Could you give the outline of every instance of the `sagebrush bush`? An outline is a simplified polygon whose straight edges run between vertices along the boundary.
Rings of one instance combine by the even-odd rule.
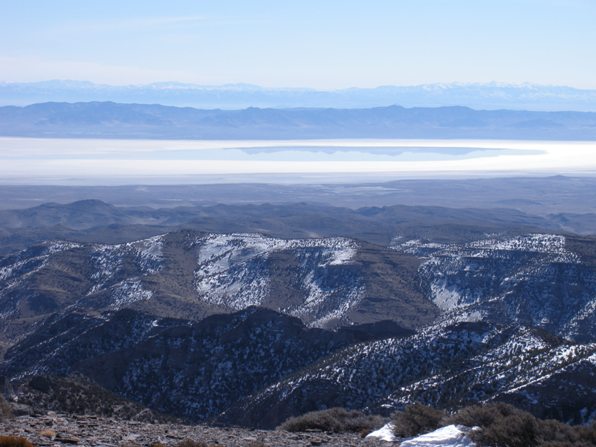
[[[0,436],[0,447],[34,447],[32,443],[25,438],[16,436]]]
[[[580,447],[596,445],[596,423],[589,426],[571,426],[555,420],[545,420],[539,419],[527,412],[510,405],[502,403],[491,403],[483,405],[475,405],[461,409],[455,414],[444,419],[441,425],[458,424],[470,427],[479,427],[479,430],[471,431],[470,436],[478,446],[489,447],[497,446],[512,447]]]
[[[456,424],[472,427],[487,427],[505,417],[520,413],[522,411],[511,405],[497,402],[496,403],[472,405],[459,410],[453,415],[446,418],[445,425]]]
[[[261,440],[253,440],[248,443],[246,447],[266,447],[266,444]]]
[[[527,412],[508,404],[496,402],[494,403],[473,405],[461,409],[452,415],[448,416],[441,411],[419,404],[410,405],[402,412],[396,413],[393,418],[395,434],[400,437],[411,437],[426,433],[447,425],[453,424],[479,428],[470,432],[469,436],[480,447],[596,447],[596,422],[589,426],[573,426],[554,420],[545,420],[539,419]]]
[[[528,447],[539,445],[540,434],[539,433],[539,427],[535,418],[528,414],[513,414],[494,421],[491,425],[480,430],[472,432],[472,439],[481,445],[486,446]]]
[[[0,394],[0,420],[3,420],[12,417],[12,410],[9,404],[6,400],[2,394]]]
[[[277,429],[293,432],[299,432],[309,430],[318,430],[336,433],[350,432],[357,433],[368,433],[378,428],[383,425],[384,421],[382,417],[375,415],[367,415],[359,411],[337,407],[332,409],[311,412],[295,417],[290,418],[280,425]]]
[[[395,435],[401,437],[409,437],[435,430],[441,426],[441,422],[445,416],[444,412],[431,407],[416,403],[406,407],[404,411],[395,413],[392,418]]]
[[[209,446],[205,443],[200,441],[196,441],[188,439],[185,439],[176,444],[176,447],[207,447]]]
[[[581,426],[577,429],[580,439],[580,440],[588,442],[595,446],[596,446],[596,421],[593,421],[591,425],[587,426]]]

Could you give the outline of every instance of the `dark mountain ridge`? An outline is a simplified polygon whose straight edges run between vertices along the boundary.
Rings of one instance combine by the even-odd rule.
[[[52,241],[0,258],[0,340],[8,343],[18,339],[30,331],[33,324],[68,309],[95,312],[131,308],[162,317],[182,318],[195,321],[216,313],[228,313],[254,305],[271,308],[300,318],[308,325],[328,328],[392,319],[410,329],[431,320],[436,313],[436,307],[417,291],[414,278],[420,260],[388,248],[341,237],[310,239],[283,239],[248,233],[218,234],[186,231],[168,233],[142,240],[120,244],[94,244]]]
[[[246,84],[216,85],[201,85],[173,82],[156,83],[145,85],[108,85],[76,80],[49,80],[29,83],[16,83],[0,82],[0,103],[22,105],[51,101],[64,101],[73,102],[107,100],[123,103],[142,103],[211,108],[237,109],[250,106],[287,108],[296,106],[354,108],[382,106],[397,104],[432,107],[456,104],[478,108],[498,109],[509,108],[536,110],[572,110],[595,111],[596,91],[562,86],[550,86],[530,84],[473,83],[459,84],[433,84],[409,86],[381,86],[373,88],[349,88],[330,91],[305,88],[270,88]]]
[[[500,232],[563,231],[575,228],[576,222],[582,229],[590,225],[586,215],[563,217],[537,216],[513,209],[456,209],[434,206],[410,206],[400,205],[354,209],[313,203],[301,203],[192,206],[162,208],[115,206],[96,200],[86,200],[66,204],[50,203],[27,209],[0,210],[0,254],[18,250],[51,239],[101,243],[121,243],[180,229],[191,229],[203,232],[257,232],[280,238],[303,238],[345,236],[387,246],[395,234],[449,241],[465,240],[482,237],[483,233]]]
[[[465,322],[436,328],[431,327],[414,336],[400,339],[387,339],[348,347],[261,391],[240,401],[220,416],[221,421],[239,423],[245,425],[272,428],[290,416],[320,409],[325,405],[365,409],[374,412],[387,414],[414,402],[450,409],[472,402],[498,400],[513,402],[541,416],[583,422],[593,416],[596,391],[590,384],[590,379],[596,372],[596,344],[577,345],[553,337],[545,332],[518,326],[499,326],[484,322]]]
[[[541,330],[515,325],[500,325],[485,321],[464,321],[430,326],[413,335],[393,323],[380,323],[330,331],[307,327],[298,319],[266,309],[250,307],[233,314],[212,316],[198,322],[160,318],[128,309],[92,316],[74,312],[46,320],[33,333],[11,348],[0,368],[0,373],[11,379],[17,389],[38,375],[81,376],[118,395],[154,410],[193,421],[207,421],[252,427],[273,428],[287,417],[326,407],[340,406],[387,414],[415,401],[445,408],[456,408],[472,402],[495,400],[512,402],[541,416],[583,422],[593,417],[595,392],[589,381],[595,372],[596,344],[574,344]]]
[[[108,102],[90,102],[86,103],[42,103],[23,107],[11,106],[0,107],[0,136],[114,138],[209,139],[264,139],[326,138],[454,138],[596,140],[596,112],[537,112],[506,110],[476,110],[465,107],[407,108],[398,106],[378,107],[367,109],[297,108],[290,109],[248,108],[240,110],[198,109],[157,105],[123,104]]]
[[[38,327],[35,332],[8,351],[0,371],[8,377],[26,377],[42,374],[64,375],[81,374],[111,391],[159,411],[195,421],[215,417],[242,396],[249,395],[335,351],[350,345],[381,338],[406,336],[412,333],[390,321],[330,331],[306,327],[299,319],[261,308],[250,307],[233,314],[211,316],[197,322],[159,318],[128,309],[95,316],[73,313],[49,319]]]

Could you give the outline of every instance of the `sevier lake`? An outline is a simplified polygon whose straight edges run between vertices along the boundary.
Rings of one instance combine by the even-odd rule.
[[[596,142],[566,141],[444,140],[375,140],[369,139],[329,140],[169,140],[67,139],[2,137],[0,141],[0,182],[4,184],[84,184],[91,182],[96,184],[173,182],[183,183],[216,177],[218,182],[226,178],[259,181],[270,179],[299,179],[308,176],[323,180],[361,178],[365,179],[418,178],[489,175],[546,174],[553,172],[578,175],[595,173],[596,169]]]

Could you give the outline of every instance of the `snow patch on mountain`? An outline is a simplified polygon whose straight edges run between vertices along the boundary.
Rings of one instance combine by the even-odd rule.
[[[304,284],[307,292],[307,297],[303,304],[295,308],[290,308],[286,309],[288,314],[298,317],[302,317],[318,313],[317,318],[309,325],[317,327],[323,327],[327,323],[336,319],[340,319],[365,296],[365,287],[361,285],[352,286],[351,284],[339,291],[335,290],[323,290],[315,278],[314,272],[309,272]],[[326,304],[333,299],[333,295],[339,295],[340,299],[330,306]],[[320,307],[327,308],[323,313],[319,312]]]
[[[68,241],[50,241],[47,246],[47,255],[58,253],[73,249],[82,247],[82,244]]]
[[[482,257],[486,257],[493,256],[495,251],[521,251],[531,253],[539,253],[551,255],[547,258],[551,262],[580,263],[580,258],[575,254],[565,248],[566,240],[564,236],[552,234],[532,234],[504,239],[488,239],[472,242],[464,247],[469,250],[479,250],[471,256]]]
[[[400,443],[400,447],[473,447],[476,445],[468,436],[470,429],[466,427],[454,425],[447,425],[449,426],[442,427],[434,431],[405,440]]]
[[[126,247],[132,250],[135,254],[142,270],[146,274],[154,274],[161,270],[162,266],[163,252],[163,242],[165,235],[160,235],[138,241],[125,244]]]
[[[144,288],[140,278],[132,278],[121,282],[112,288],[111,293],[112,302],[110,309],[116,310],[139,301],[148,300],[153,296],[153,292]]]
[[[356,242],[350,239],[339,237],[319,239],[284,239],[268,237],[260,234],[242,233],[234,233],[230,234],[211,234],[198,238],[195,244],[200,245],[199,264],[223,258],[228,259],[235,259],[245,257],[246,259],[260,255],[266,255],[275,251],[315,248],[323,250],[322,266],[333,265],[341,265],[351,262],[357,251],[358,246]]]
[[[163,266],[163,241],[164,235],[159,235],[147,239],[121,244],[112,245],[102,244],[95,245],[91,256],[91,260],[93,267],[93,272],[91,278],[94,283],[88,294],[91,294],[110,286],[116,279],[119,271],[122,269],[125,262],[130,262],[135,266],[141,276],[146,276],[159,272]]]
[[[397,439],[394,433],[394,424],[388,423],[381,428],[370,433],[365,437],[368,439],[377,439],[383,441],[389,442],[393,442]]]
[[[4,294],[10,289],[18,284],[31,275],[39,271],[47,265],[48,260],[52,255],[80,247],[82,245],[73,242],[57,241],[49,241],[42,246],[29,249],[23,250],[14,255],[0,259],[0,296]]]
[[[335,318],[340,318],[363,297],[363,287],[352,280],[336,287],[331,287],[325,283],[323,272],[331,268],[348,264],[352,262],[359,246],[353,240],[342,238],[310,239],[282,239],[269,237],[258,234],[238,234],[211,234],[198,238],[193,245],[199,246],[195,282],[196,289],[204,301],[238,310],[254,305],[261,305],[271,294],[271,278],[268,261],[272,254],[278,252],[292,252],[301,267],[296,280],[305,296],[303,303],[297,306],[291,306],[284,310],[294,316],[314,315],[315,320],[312,325],[321,325]],[[331,299],[341,295],[341,299]]]
[[[455,307],[459,304],[461,300],[461,296],[459,292],[456,288],[451,288],[447,285],[446,281],[439,281],[441,280],[431,283],[430,288],[431,286],[432,300],[440,309],[445,310],[453,309]]]
[[[576,254],[566,249],[566,241],[565,236],[553,234],[543,234],[538,233],[511,237],[498,237],[498,235],[464,244],[451,244],[413,239],[404,240],[403,236],[394,236],[388,247],[398,251],[419,256],[461,256],[481,258],[487,258],[507,256],[507,252],[515,252],[538,253],[549,255],[548,260],[554,262],[579,263],[580,259]]]
[[[45,256],[38,256],[40,257],[29,258],[21,260],[18,260],[2,267],[0,267],[0,281],[6,281],[11,279],[19,275],[27,275],[39,270],[43,267],[43,261],[45,258]],[[33,270],[29,270],[25,273],[21,273],[23,269],[28,266],[33,266]],[[11,285],[9,283],[4,287],[8,287]]]
[[[119,246],[103,245],[98,245],[91,256],[91,260],[93,267],[93,271],[91,278],[94,284],[89,293],[93,293],[103,288],[103,287],[115,274],[120,267],[122,262],[122,253]]]
[[[569,320],[564,327],[563,331],[571,336],[575,337],[579,335],[583,327],[587,327],[591,326],[596,319],[596,295],[593,300],[587,302],[580,311]]]
[[[541,327],[553,333],[577,340],[590,339],[596,319],[596,274],[590,266],[583,263],[578,255],[567,248],[566,237],[562,235],[537,233],[512,237],[489,235],[484,239],[460,244],[445,244],[414,239],[407,240],[399,235],[392,240],[390,247],[395,250],[421,257],[423,261],[418,270],[418,280],[425,295],[444,312],[443,318],[461,322],[461,313],[479,312],[505,322],[517,321],[527,325]]]

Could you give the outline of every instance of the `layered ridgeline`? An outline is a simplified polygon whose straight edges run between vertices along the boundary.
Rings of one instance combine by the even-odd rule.
[[[108,193],[120,201],[139,202],[146,206],[114,206],[99,200],[82,200],[70,203],[46,203],[32,208],[0,210],[0,255],[7,254],[50,240],[63,240],[112,244],[147,238],[181,229],[194,229],[201,232],[234,233],[259,233],[282,239],[324,238],[340,236],[388,246],[397,234],[410,239],[423,238],[444,242],[457,242],[478,239],[489,233],[570,232],[596,234],[596,220],[591,213],[562,213],[539,215],[523,210],[501,207],[514,204],[500,200],[491,202],[487,199],[483,205],[496,208],[484,209],[479,207],[451,208],[440,206],[369,206],[356,209],[312,202],[338,202],[344,196],[360,197],[357,203],[376,200],[369,191],[375,191],[386,202],[401,200],[391,195],[395,191],[406,192],[430,186],[397,182],[393,184],[358,185],[314,188],[302,197],[300,188],[275,186],[281,196],[273,198],[268,192],[274,188],[270,185],[201,185],[165,188],[154,187],[106,188],[77,188],[90,195]],[[562,205],[574,206],[569,195],[579,196],[573,201],[584,209],[590,209],[596,182],[583,183],[580,179],[565,179],[560,183],[559,198],[549,208],[556,210]],[[447,189],[445,181],[431,186],[439,195],[442,187],[451,196],[458,197],[471,188],[479,188],[479,184],[462,182],[459,188]],[[238,204],[192,205],[185,201],[217,199],[239,195]],[[543,191],[544,182],[535,183],[521,181],[515,187]],[[19,192],[9,190],[2,199],[25,202],[33,199],[19,198]],[[27,194],[36,197],[43,194],[39,187],[32,187]],[[308,202],[287,204],[288,199],[296,196]],[[162,207],[147,206],[147,198],[157,200]],[[481,190],[494,191],[502,181],[496,185],[484,185]],[[532,211],[546,204],[528,201]],[[575,191],[561,184],[581,183]],[[186,206],[166,207],[174,201]]]
[[[0,314],[6,351],[1,371],[17,389],[36,375],[81,375],[110,391],[152,409],[196,421],[216,419],[228,423],[271,428],[290,415],[336,405],[388,413],[416,400],[450,409],[471,402],[496,399],[513,402],[540,415],[584,422],[594,416],[596,359],[595,333],[596,239],[547,233],[492,234],[481,237],[474,231],[459,235],[454,242],[395,234],[386,246],[346,237],[283,238],[254,233],[206,233],[179,231],[121,244],[48,241],[0,259]]]
[[[72,242],[49,242],[3,258],[0,262],[0,308],[5,332],[18,336],[29,326],[24,323],[38,320],[65,309],[91,311],[117,310],[131,308],[155,315],[198,320],[208,315],[241,310],[251,306],[267,307],[299,318],[312,327],[333,327],[391,319],[410,329],[429,322],[439,313],[436,307],[417,290],[414,278],[419,261],[416,257],[385,248],[346,238],[298,239],[283,239],[254,234],[202,234],[189,231],[180,231],[125,244],[87,244]]]
[[[352,109],[314,108],[249,108],[234,110],[183,108],[151,104],[124,104],[109,102],[85,102],[81,103],[40,103],[22,107],[14,106],[0,107],[0,136],[104,138],[227,139],[290,139],[313,138],[451,138],[596,140],[596,112],[544,112],[509,110],[475,110],[467,107],[407,108],[395,105],[381,107]]]
[[[375,107],[396,104],[431,107],[457,104],[470,107],[493,109],[564,110],[595,111],[596,90],[580,89],[563,86],[550,86],[530,84],[476,83],[431,84],[414,86],[385,86],[374,88],[353,88],[333,90],[319,90],[304,88],[268,88],[249,84],[201,85],[173,82],[166,82],[143,85],[112,85],[98,84],[86,81],[59,80],[24,83],[0,82],[0,105],[23,105],[51,101],[81,102],[86,101],[111,101],[125,103],[159,104],[203,108],[239,109],[251,106],[264,107],[326,107],[349,108]]]

